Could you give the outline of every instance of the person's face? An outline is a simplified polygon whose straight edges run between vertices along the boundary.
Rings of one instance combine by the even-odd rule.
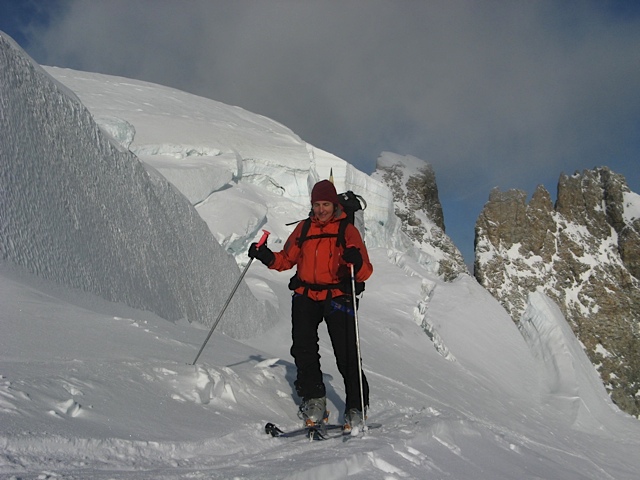
[[[318,202],[314,202],[312,205],[313,212],[320,222],[325,222],[329,220],[333,216],[334,212],[334,204],[328,201],[320,201]]]

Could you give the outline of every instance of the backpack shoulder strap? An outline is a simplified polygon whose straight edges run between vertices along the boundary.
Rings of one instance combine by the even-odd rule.
[[[311,218],[309,217],[302,222],[304,222],[301,231],[300,235],[297,239],[296,243],[297,243],[298,247],[301,247],[303,243],[307,238],[307,235],[311,225]]]
[[[308,239],[313,238],[318,238],[337,237],[337,246],[341,246],[346,249],[345,232],[349,224],[352,223],[349,218],[345,218],[340,221],[339,227],[337,235],[335,234],[323,234],[308,236],[308,232],[310,228],[311,224],[311,217],[304,220],[300,235],[296,240],[298,247],[301,247],[304,242]]]
[[[337,239],[337,245],[346,248],[345,232],[349,223],[352,223],[349,218],[345,218],[340,221],[340,222]]]

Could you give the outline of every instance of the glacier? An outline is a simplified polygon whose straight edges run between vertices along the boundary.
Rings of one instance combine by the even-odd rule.
[[[246,261],[246,250],[263,228],[271,232],[270,243],[282,243],[293,229],[285,224],[307,217],[309,210],[310,189],[318,181],[332,175],[338,192],[352,190],[365,198],[368,206],[364,212],[367,246],[393,246],[403,251],[410,243],[400,231],[400,225],[394,213],[392,196],[387,186],[358,170],[344,160],[307,143],[288,128],[268,118],[231,106],[159,85],[117,77],[45,66],[48,73],[75,92],[100,125],[116,138],[124,138],[122,145],[128,148],[149,168],[153,168],[167,178],[198,210],[207,223],[217,221],[224,213],[216,212],[219,208],[216,192],[240,190],[233,198],[241,198],[245,208],[252,211],[251,222],[213,229],[217,239],[241,264]],[[281,202],[290,205],[297,215],[286,217],[279,215],[277,205]],[[246,194],[251,184],[259,187],[253,202]],[[131,108],[132,89],[134,89],[137,108]],[[111,101],[105,104],[102,95],[108,95]],[[263,212],[265,204],[272,207]]]
[[[98,127],[92,116],[74,93],[52,77],[31,59],[10,39],[3,35],[0,39],[0,82],[3,86],[0,99],[0,144],[2,160],[0,218],[0,258],[10,261],[41,277],[96,294],[106,299],[153,312],[171,321],[185,319],[209,325],[225,300],[227,279],[217,273],[221,268],[239,277],[239,270],[233,259],[215,240],[206,223],[178,190],[162,176],[145,168],[138,158]],[[221,330],[240,338],[269,327],[274,322],[268,308],[257,302],[245,284],[228,308],[242,321],[222,323]]]

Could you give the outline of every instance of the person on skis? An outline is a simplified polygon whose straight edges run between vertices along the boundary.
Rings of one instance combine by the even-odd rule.
[[[325,321],[331,341],[338,369],[343,378],[346,392],[345,428],[353,428],[361,425],[369,402],[369,389],[366,377],[362,373],[363,406],[360,399],[359,359],[357,353],[354,311],[350,269],[349,265],[353,265],[356,283],[360,285],[369,278],[373,271],[362,237],[355,226],[349,222],[344,230],[344,242],[337,242],[341,221],[347,217],[341,208],[335,186],[328,180],[322,180],[313,187],[311,197],[310,225],[305,235],[304,221],[299,223],[287,240],[281,252],[273,252],[264,244],[258,248],[255,242],[249,247],[249,257],[258,259],[269,268],[282,271],[296,267],[296,274],[290,281],[289,287],[292,291],[292,341],[291,353],[297,368],[295,388],[302,401],[299,414],[308,427],[318,424],[326,417],[326,391],[320,364],[318,329],[320,322]]]

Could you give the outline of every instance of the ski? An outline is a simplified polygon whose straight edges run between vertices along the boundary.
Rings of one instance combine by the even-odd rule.
[[[318,441],[327,439],[328,437],[327,432],[338,430],[342,431],[342,425],[334,424],[324,424],[316,426],[303,427],[298,429],[288,431],[284,431],[272,423],[267,423],[264,429],[266,433],[274,437],[287,438],[303,436],[312,441],[314,440]]]
[[[325,424],[316,426],[306,427],[288,431],[284,431],[272,423],[267,423],[264,428],[265,433],[278,438],[306,437],[310,441],[321,441],[333,438],[342,438],[347,439],[353,437],[352,433],[343,433],[343,425],[333,424]],[[380,428],[382,425],[378,423],[373,423],[366,426],[367,430]],[[361,430],[358,436],[362,436],[363,432]]]

